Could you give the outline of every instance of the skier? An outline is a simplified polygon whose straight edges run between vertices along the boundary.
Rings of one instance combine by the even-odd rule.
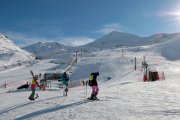
[[[33,96],[35,96],[35,92],[38,85],[39,88],[40,86],[38,82],[38,75],[34,75],[36,76],[33,76],[33,79],[31,85],[31,90],[32,92],[28,99],[31,100],[35,100],[38,96],[38,93],[36,97]]]
[[[98,100],[97,96],[99,91],[99,89],[98,84],[96,78],[97,80],[97,76],[99,76],[99,72],[94,72],[96,73],[91,73],[89,80],[89,84],[91,87],[92,88],[92,92],[91,97],[90,97],[87,99],[94,100]]]
[[[64,72],[62,77],[63,85],[63,96],[67,96],[68,88],[68,84],[69,78],[66,72]]]

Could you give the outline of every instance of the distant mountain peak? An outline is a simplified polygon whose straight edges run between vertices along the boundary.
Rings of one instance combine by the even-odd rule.
[[[41,59],[48,58],[52,58],[57,57],[57,56],[66,52],[70,49],[72,48],[67,46],[62,45],[57,42],[47,42],[43,43],[39,42],[25,47],[23,49],[27,51],[35,54],[37,58]]]
[[[115,38],[126,37],[131,37],[129,36],[136,37],[141,38],[141,37],[136,35],[124,32],[112,31],[112,32],[102,37],[102,38],[105,37],[111,37]]]
[[[111,34],[122,33],[117,31],[113,31],[108,34]]]
[[[112,32],[94,41],[90,43],[85,45],[85,47],[91,47],[99,49],[109,49],[116,48],[122,46],[126,46],[130,47],[146,45],[151,45],[160,43],[165,42],[174,38],[179,37],[180,37],[180,34],[178,33],[174,33],[170,34],[166,33],[160,33],[150,36],[146,37],[142,37],[132,34],[123,32],[113,31]]]

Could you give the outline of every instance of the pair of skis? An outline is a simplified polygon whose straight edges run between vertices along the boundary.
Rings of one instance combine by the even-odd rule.
[[[34,80],[35,76],[33,72],[34,71],[30,71],[31,74]]]
[[[90,97],[87,98],[87,91],[88,81],[85,81],[85,91],[84,89],[85,93],[85,100],[92,101],[99,101],[101,99],[95,98],[97,99],[93,99]]]
[[[92,97],[88,97],[87,100],[92,101],[98,101],[101,100],[97,98],[95,99],[90,98]]]

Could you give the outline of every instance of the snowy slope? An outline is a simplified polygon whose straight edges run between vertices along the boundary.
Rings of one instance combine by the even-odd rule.
[[[24,61],[29,61],[34,59],[34,56],[26,51],[25,51],[21,49],[17,46],[10,40],[9,40],[7,36],[3,35],[0,34],[0,66],[9,65],[23,62]]]
[[[180,49],[180,46],[179,48],[180,42],[180,35],[178,35],[178,36],[171,40],[172,41],[167,42],[160,47],[160,49],[162,56],[164,56],[166,59],[171,60],[180,60],[180,51],[179,53]]]
[[[179,54],[180,48],[179,46],[180,42],[180,35],[179,33],[176,33],[172,34],[163,34],[159,36],[164,39],[160,39],[164,41],[163,42],[159,42],[158,44],[151,45],[151,47],[145,46],[134,47],[132,50],[137,51],[139,50],[140,51],[144,49],[146,49],[145,51],[149,50],[148,51],[154,50],[155,52],[156,50],[156,54],[158,54],[166,59],[173,61],[178,60],[180,60],[180,52]],[[156,35],[152,37],[156,38],[154,37],[158,38],[159,37],[156,37],[160,35]],[[159,41],[157,38],[156,41]]]
[[[172,53],[167,51],[166,56],[161,56],[163,51],[171,45],[172,48],[179,42],[178,37],[176,39],[155,45],[147,46],[125,48],[124,57],[121,53],[121,48],[110,50],[103,50],[99,52],[91,52],[84,54],[82,58],[78,59],[78,63],[72,67],[72,72],[70,86],[75,82],[79,81],[81,79],[88,80],[90,72],[99,71],[100,73],[98,80],[100,90],[98,96],[101,100],[99,101],[90,102],[85,99],[91,94],[91,88],[88,86],[80,86],[69,89],[69,93],[67,97],[62,97],[62,90],[54,91],[43,91],[37,90],[40,97],[35,101],[30,101],[27,99],[31,92],[27,91],[14,92],[6,93],[14,87],[18,86],[17,82],[24,82],[24,80],[31,80],[30,70],[33,70],[37,74],[40,72],[46,72],[50,70],[53,72],[52,68],[56,66],[56,64],[49,63],[49,61],[42,61],[30,67],[18,68],[10,71],[0,72],[0,83],[2,85],[4,81],[9,81],[9,85],[6,89],[1,86],[0,93],[0,119],[4,120],[8,119],[23,120],[75,120],[180,120],[180,100],[180,74],[180,61],[171,61],[165,58]],[[145,57],[150,69],[157,70],[161,73],[163,70],[166,79],[154,82],[143,82],[143,72],[141,65],[144,55]],[[137,71],[134,70],[134,57],[137,57]],[[178,58],[175,54],[172,58]],[[110,80],[106,79],[111,76]],[[10,81],[14,79],[14,83]]]
[[[41,119],[47,120],[52,119],[57,120],[62,119],[67,120],[71,119],[78,120],[110,120],[163,120],[167,119],[174,120],[180,120],[179,112],[179,108],[180,102],[179,103],[180,89],[179,82],[178,78],[180,78],[178,66],[180,66],[180,62],[173,62],[165,60],[164,58],[156,54],[156,51],[150,50],[135,52],[127,52],[123,58],[119,53],[120,49],[114,50],[108,50],[86,54],[83,58],[79,60],[77,65],[73,67],[74,74],[72,78],[80,79],[79,78],[86,80],[90,72],[96,70],[100,71],[100,75],[98,78],[100,90],[98,97],[102,100],[101,101],[91,102],[86,101],[84,98],[90,96],[91,90],[88,86],[86,95],[86,86],[81,86],[74,88],[70,88],[68,97],[62,97],[62,90],[56,91],[37,91],[41,97],[34,102],[28,101],[27,97],[30,95],[30,91],[6,93],[3,91],[8,91],[8,88],[4,90],[1,87],[0,102],[2,103],[0,109],[0,120],[9,119],[22,120],[26,119],[43,120]],[[156,68],[160,71],[164,71],[166,76],[166,80],[162,81],[143,83],[142,78],[143,74],[141,70],[141,64],[144,54],[150,67]],[[32,66],[28,69],[32,69],[35,71],[40,71],[44,70],[49,67],[53,67],[53,64],[48,66],[44,66],[45,62],[43,63],[38,63],[38,65]],[[21,71],[21,75],[14,77],[20,80],[27,77],[32,77],[26,72],[21,68],[17,71]],[[137,71],[134,71],[133,63],[130,60],[136,56],[137,57],[138,65]],[[110,76],[113,78],[110,80],[106,80],[106,76]],[[11,71],[11,73],[16,73],[16,71]],[[10,72],[6,72],[7,76]],[[1,77],[4,73],[0,75]]]

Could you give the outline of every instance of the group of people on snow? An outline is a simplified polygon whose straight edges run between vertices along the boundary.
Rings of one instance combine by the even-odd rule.
[[[98,100],[97,96],[99,91],[99,89],[97,81],[97,76],[99,76],[99,72],[94,72],[92,73],[91,73],[88,81],[86,81],[86,85],[89,85],[92,89],[91,97],[90,97],[87,99],[94,100]],[[39,87],[41,88],[42,87],[39,83],[38,80],[39,76],[37,75],[34,76],[33,74],[33,77],[31,85],[31,89],[32,93],[30,95],[28,99],[31,100],[36,100],[34,99],[38,98],[38,94],[37,93],[35,97],[35,94],[36,88]],[[67,96],[68,89],[68,85],[69,77],[65,71],[62,76],[63,88],[63,96]]]

